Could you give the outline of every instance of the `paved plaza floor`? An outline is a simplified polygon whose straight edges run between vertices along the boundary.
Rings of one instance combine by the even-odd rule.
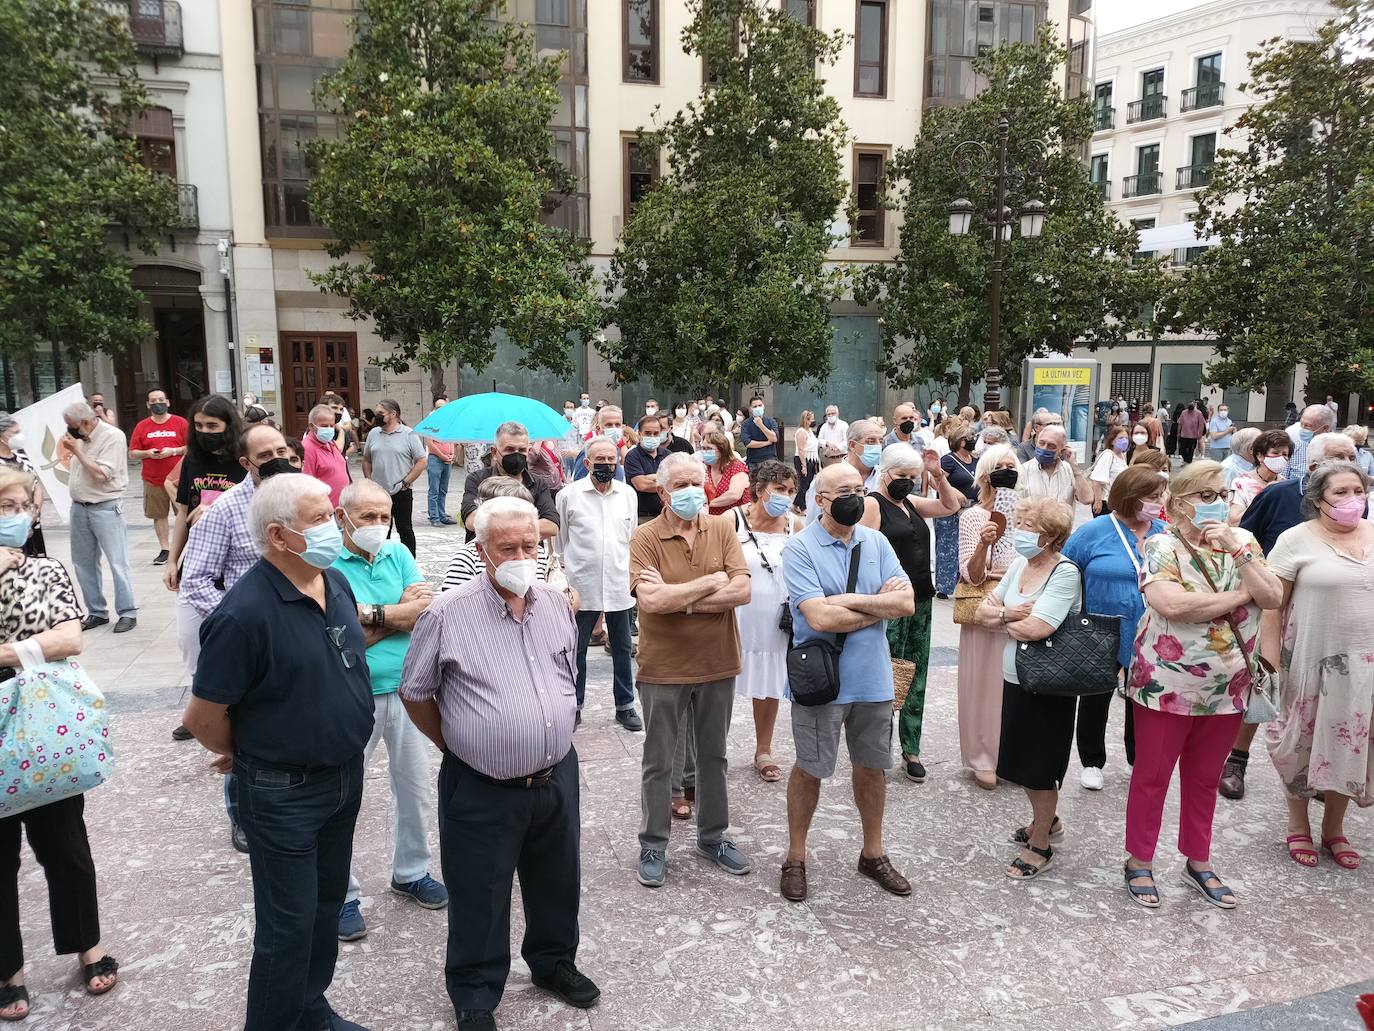
[[[1020,790],[980,791],[959,767],[950,611],[940,602],[926,721],[927,784],[889,777],[886,836],[892,859],[915,885],[912,898],[894,899],[854,870],[861,840],[845,763],[824,788],[813,832],[809,900],[792,905],[778,895],[778,870],[786,845],[784,784],[763,784],[751,768],[753,723],[747,704],[738,706],[730,738],[731,837],[755,861],[753,874],[732,878],[694,856],[692,827],[675,820],[667,886],[649,891],[635,881],[641,741],[612,722],[609,657],[594,648],[586,720],[574,740],[581,759],[583,833],[580,967],[602,987],[602,1002],[591,1011],[575,1011],[533,986],[517,954],[497,1020],[506,1029],[822,1031],[839,1028],[950,1031],[1155,1029],[1251,1010],[1208,1028],[1356,1028],[1338,993],[1324,1011],[1258,1009],[1350,985],[1374,974],[1374,860],[1357,872],[1300,869],[1286,856],[1284,806],[1277,778],[1263,756],[1253,764],[1248,798],[1219,804],[1213,859],[1242,901],[1234,913],[1215,911],[1177,881],[1176,795],[1171,796],[1157,866],[1165,905],[1150,913],[1129,902],[1120,874],[1127,771],[1120,746],[1120,706],[1114,710],[1105,791],[1080,790],[1075,761],[1060,809],[1068,834],[1050,870],[1030,884],[1012,883],[1002,873],[1014,850],[1005,838],[1030,815]],[[52,956],[43,875],[26,850],[20,890],[34,1010],[25,1026],[38,1031],[222,1031],[240,1026],[253,926],[249,862],[230,847],[218,783],[200,746],[170,741],[187,681],[176,646],[171,595],[160,586],[153,536],[134,497],[128,507],[140,611],[138,628],[129,634],[89,633],[82,661],[109,698],[119,768],[112,783],[89,794],[86,813],[98,870],[105,942],[122,963],[120,987],[100,1000],[82,994],[74,958]],[[354,848],[369,936],[342,947],[330,1000],[338,1012],[377,1031],[452,1028],[453,1014],[442,985],[446,914],[424,910],[388,892],[392,835],[384,753],[369,766]],[[436,579],[461,536],[455,528],[417,528],[422,566]],[[1352,812],[1348,831],[1357,848],[1374,849],[1368,812]],[[774,753],[788,769],[793,747],[783,718]],[[48,520],[52,554],[68,557],[64,530]],[[517,943],[522,924],[517,890],[512,922]],[[431,827],[432,873],[439,875],[437,839]]]

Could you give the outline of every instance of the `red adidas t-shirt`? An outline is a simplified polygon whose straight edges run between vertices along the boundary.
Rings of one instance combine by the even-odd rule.
[[[129,448],[135,450],[172,449],[186,446],[188,437],[188,424],[184,418],[171,413],[165,422],[157,423],[151,416],[137,423],[129,442]],[[144,482],[161,487],[180,461],[180,456],[170,455],[163,458],[146,458],[142,460],[141,475]]]

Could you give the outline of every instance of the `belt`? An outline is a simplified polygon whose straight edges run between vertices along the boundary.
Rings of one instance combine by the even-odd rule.
[[[122,500],[122,495],[119,497],[113,497],[104,499],[97,501],[84,501],[72,499],[73,503],[87,507],[113,502]]]
[[[546,768],[528,776],[504,779],[494,778],[482,773],[455,756],[455,761],[479,778],[489,783],[500,786],[523,789],[539,788],[547,785],[551,781],[557,765]]]

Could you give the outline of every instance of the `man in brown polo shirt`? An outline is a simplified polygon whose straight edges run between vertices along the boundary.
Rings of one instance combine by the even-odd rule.
[[[649,887],[662,886],[666,877],[666,855],[671,821],[670,780],[679,731],[689,710],[697,744],[698,852],[731,874],[748,874],[751,862],[724,837],[728,824],[726,738],[733,706],[735,678],[740,669],[740,643],[733,609],[750,601],[749,571],[730,519],[705,514],[704,464],[693,456],[675,453],[663,460],[656,473],[663,514],[637,528],[631,541],[630,582],[639,605],[640,637],[638,684],[644,711],[645,734],[642,775],[639,882]]]

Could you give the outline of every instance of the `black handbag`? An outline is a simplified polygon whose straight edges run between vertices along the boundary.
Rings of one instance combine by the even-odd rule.
[[[824,705],[835,701],[839,693],[839,658],[848,633],[839,633],[833,643],[820,639],[792,646],[787,653],[786,662],[789,690],[793,701],[804,706]],[[851,552],[846,593],[853,593],[856,583],[861,543],[856,543]]]
[[[1020,687],[1029,694],[1059,697],[1073,697],[1110,693],[1117,688],[1118,667],[1117,658],[1121,632],[1121,616],[1092,614],[1081,608],[1079,613],[1070,613],[1052,635],[1042,640],[1017,642],[1015,653],[1015,668]],[[1080,598],[1084,598],[1082,572],[1074,563],[1065,560],[1055,566],[1070,564],[1079,572]]]

